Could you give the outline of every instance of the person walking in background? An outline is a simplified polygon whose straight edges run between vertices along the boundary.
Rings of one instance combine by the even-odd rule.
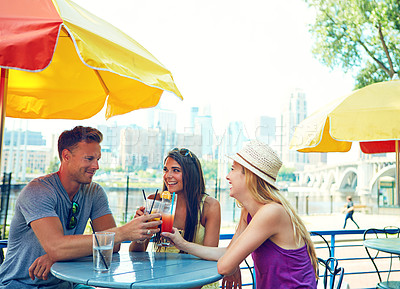
[[[233,161],[232,169],[226,177],[230,185],[230,196],[236,199],[242,208],[239,224],[228,248],[218,248],[202,246],[183,239],[177,229],[173,228],[173,233],[162,233],[163,236],[170,238],[178,249],[208,260],[217,260],[218,273],[225,275],[221,288],[241,288],[239,266],[248,255],[252,255],[256,274],[257,288],[269,289],[316,288],[317,272],[317,260],[314,246],[303,222],[289,203],[280,193],[276,183],[277,174],[283,164],[275,152],[267,145],[254,139],[246,144],[242,150],[232,157]]]
[[[99,161],[101,157],[101,149],[102,133],[95,128],[78,126],[71,130],[64,131],[60,136],[58,142],[58,152],[61,163],[58,172],[37,178],[28,183],[18,196],[15,207],[15,212],[10,227],[7,254],[4,262],[0,267],[0,288],[19,289],[45,288],[49,289],[82,288],[82,286],[58,279],[48,272],[55,261],[72,259],[92,255],[92,235],[83,235],[89,219],[92,221],[94,230],[115,232],[115,241],[114,252],[119,251],[121,241],[145,240],[160,230],[157,227],[162,221],[146,222],[156,217],[161,217],[161,214],[145,215],[117,228],[109,206],[106,193],[101,186],[91,181],[99,167]]]
[[[343,227],[343,229],[345,229],[347,222],[348,218],[349,219],[356,225],[358,229],[360,228],[353,218],[354,210],[354,205],[351,196],[347,196],[346,201],[347,199],[347,205],[346,203],[344,211],[346,214],[345,219]]]
[[[214,247],[218,247],[221,219],[221,211],[219,202],[207,194],[201,165],[196,155],[188,149],[184,148],[180,149],[175,148],[169,152],[164,161],[163,190],[167,190],[172,193],[175,192],[177,196],[177,200],[174,221],[174,227],[179,229],[185,240],[207,246]],[[129,249],[131,251],[145,251],[148,245],[148,241],[144,243],[140,242],[132,242]],[[174,247],[157,247],[157,240],[154,244],[157,250],[163,250],[174,253],[178,253],[181,251]],[[219,283],[215,282],[204,286],[201,288],[219,288]],[[135,218],[144,214],[145,208],[141,206],[136,213]],[[158,194],[156,199],[160,199],[160,194]],[[154,198],[153,194],[148,198]]]

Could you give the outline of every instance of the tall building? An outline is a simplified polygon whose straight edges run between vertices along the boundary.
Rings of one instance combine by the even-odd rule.
[[[175,112],[170,110],[164,109],[158,107],[153,108],[149,110],[148,117],[149,129],[153,129],[158,130],[160,135],[161,151],[160,150],[161,155],[165,155],[171,149],[176,146],[177,137],[176,133],[177,123],[177,116]]]
[[[217,148],[216,150],[218,154],[217,161],[218,159],[218,170],[217,175],[218,181],[222,187],[226,186],[225,178],[230,168],[232,161],[227,158],[227,156],[231,156],[240,151],[243,146],[244,142],[248,141],[248,138],[245,134],[245,128],[243,123],[238,121],[230,122],[227,129],[223,135],[217,140]]]
[[[187,135],[191,133],[193,136],[192,138],[200,137],[200,142],[196,144],[196,146],[200,145],[201,149],[196,155],[200,158],[207,159],[213,159],[213,143],[214,133],[212,123],[211,108],[209,107],[202,108],[201,112],[199,107],[191,107],[190,112],[190,119],[191,127],[185,129],[185,134]]]
[[[162,166],[164,154],[161,150],[162,148],[162,141],[161,143],[162,136],[159,129],[144,129],[137,126],[130,126],[132,127],[122,128],[120,136],[120,157],[121,165],[124,170],[131,171],[136,169],[145,170],[149,168],[156,169],[160,169]]]
[[[267,116],[260,116],[256,118],[256,131],[255,135],[257,139],[272,146],[275,144],[276,138],[276,118]]]
[[[199,114],[199,107],[191,107],[190,112],[190,122],[191,128],[190,126],[190,131],[194,132],[195,128],[195,123],[197,118]]]
[[[276,132],[276,147],[274,147],[280,156],[285,166],[290,167],[294,167],[301,170],[308,161],[308,156],[304,153],[300,153],[289,149],[290,140],[298,124],[307,117],[307,106],[306,95],[302,90],[297,88],[292,91],[284,102],[281,114],[277,121]]]
[[[98,125],[97,128],[103,135],[103,140],[101,144],[102,157],[101,160],[101,167],[115,168],[119,166],[120,150],[120,136],[122,127],[115,124],[110,126],[104,125]]]
[[[19,129],[20,130],[6,130],[5,133],[4,144],[2,153],[1,166],[2,172],[13,172],[12,178],[25,181],[27,174],[44,174],[50,162],[52,154],[51,148],[46,147],[46,142],[42,135],[42,133]]]
[[[42,133],[40,132],[25,130],[9,130],[5,127],[4,136],[4,143],[2,143],[6,146],[9,146],[12,142],[13,146],[15,146],[23,144],[29,145],[40,146],[44,146],[46,145],[46,141],[43,137]]]

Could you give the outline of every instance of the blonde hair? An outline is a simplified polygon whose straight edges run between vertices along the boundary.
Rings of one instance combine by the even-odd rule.
[[[308,253],[310,257],[311,262],[315,272],[316,278],[318,278],[318,265],[317,258],[314,245],[311,239],[310,235],[301,219],[287,200],[280,194],[279,190],[275,189],[264,180],[256,175],[245,167],[243,167],[244,172],[247,186],[253,198],[257,201],[261,203],[265,204],[272,201],[282,205],[285,210],[288,214],[293,225],[294,237],[297,246],[300,246],[302,239],[306,244]]]

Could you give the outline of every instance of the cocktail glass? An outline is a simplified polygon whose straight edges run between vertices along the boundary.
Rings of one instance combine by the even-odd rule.
[[[162,216],[162,219],[161,232],[167,232],[172,233],[173,223],[174,223],[174,219],[176,204],[176,197],[173,202],[172,204],[172,202],[168,200],[164,200],[164,205],[161,212]],[[160,246],[168,247],[172,245],[169,239],[162,236],[161,239]]]
[[[164,203],[158,200],[151,199],[147,199],[146,202],[146,210],[149,214],[162,213],[162,210],[164,206]],[[154,218],[149,221],[158,221],[161,219],[159,218]],[[157,227],[154,227],[150,229],[154,229]]]

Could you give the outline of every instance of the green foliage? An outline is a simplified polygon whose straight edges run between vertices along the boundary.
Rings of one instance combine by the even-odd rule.
[[[156,179],[160,177],[160,175],[157,171],[153,170],[138,170],[137,172],[137,176],[141,178],[152,178]]]
[[[315,39],[313,50],[314,55],[324,64],[331,68],[342,67],[345,72],[358,68],[358,74],[356,78],[356,87],[359,88],[375,82],[391,79],[394,74],[398,72],[400,65],[400,53],[398,44],[400,37],[400,20],[399,16],[400,2],[395,0],[305,0],[309,6],[315,8],[316,14],[315,23],[311,25],[310,31]]]
[[[108,173],[107,174],[114,172],[125,172],[125,170],[120,166],[115,168],[105,167],[101,167],[101,165],[97,173],[98,174]]]
[[[376,83],[388,80],[389,79],[386,73],[371,62],[368,62],[365,67],[361,69],[359,73],[356,77],[356,83],[355,88],[358,89],[366,86],[370,84]]]
[[[217,160],[209,161],[200,160],[203,171],[203,173],[205,180],[215,180],[217,176],[218,166],[218,162]]]
[[[58,158],[56,157],[54,157],[54,159],[50,161],[49,167],[47,167],[46,172],[46,173],[50,174],[49,173],[57,172],[59,170],[60,162]]]
[[[288,168],[284,166],[283,165],[278,174],[277,181],[296,181],[296,177],[294,173],[296,169],[294,168]]]

